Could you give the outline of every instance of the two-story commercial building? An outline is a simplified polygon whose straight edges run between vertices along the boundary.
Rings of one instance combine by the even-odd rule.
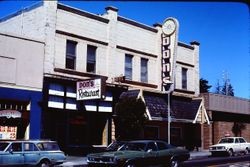
[[[118,15],[118,9],[114,7],[106,7],[106,13],[99,15],[94,14],[52,1],[43,1],[5,18],[0,21],[0,29],[6,32],[13,32],[33,38],[38,37],[44,40],[45,44],[43,79],[42,101],[41,106],[42,114],[37,118],[41,124],[40,131],[36,129],[42,138],[49,138],[57,140],[64,148],[85,145],[107,145],[115,135],[113,120],[114,107],[122,93],[132,94],[143,98],[147,109],[146,113],[149,119],[144,131],[145,138],[154,138],[167,139],[169,132],[173,144],[191,147],[198,142],[201,147],[201,137],[202,133],[200,125],[209,122],[203,103],[203,99],[199,97],[199,42],[193,42],[186,44],[178,41],[178,31],[179,25],[177,20],[173,18],[168,18],[161,24],[156,24],[149,26]],[[99,99],[89,97],[97,95]],[[167,122],[171,122],[171,128]]]

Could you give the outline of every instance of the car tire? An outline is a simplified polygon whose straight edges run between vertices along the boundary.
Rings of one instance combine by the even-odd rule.
[[[49,160],[42,160],[39,164],[38,166],[41,167],[50,167],[50,163]]]
[[[232,149],[229,149],[228,154],[228,156],[232,157],[233,155],[234,157],[234,153]]]
[[[175,159],[172,159],[170,162],[170,167],[179,167],[179,161]]]
[[[250,149],[248,148],[246,148],[244,152],[244,153],[246,156],[249,152],[250,154]]]

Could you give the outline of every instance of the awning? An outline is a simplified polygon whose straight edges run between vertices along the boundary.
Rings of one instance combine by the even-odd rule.
[[[201,98],[193,98],[181,97],[171,96],[170,100],[171,105],[170,108],[171,112],[170,114],[171,118],[171,122],[193,123],[206,123],[210,124],[208,116],[205,109],[203,99]],[[145,103],[146,107],[146,112],[148,116],[149,120],[160,120],[167,121],[168,119],[168,102],[167,104],[168,99],[166,98],[168,98],[167,94],[164,94],[155,92],[151,92],[140,90],[129,90],[129,91],[122,93],[121,98],[125,96],[130,97],[136,97],[139,98],[140,96]]]
[[[20,112],[16,110],[1,110],[0,113],[0,117],[15,118],[21,118],[21,112]]]

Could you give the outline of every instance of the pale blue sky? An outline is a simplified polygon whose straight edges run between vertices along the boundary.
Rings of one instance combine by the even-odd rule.
[[[166,17],[174,17],[178,19],[180,27],[179,30],[179,41],[186,43],[196,40],[196,41],[200,42],[200,76],[201,77],[209,81],[209,84],[213,86],[209,91],[213,92],[218,79],[222,85],[223,71],[226,71],[234,90],[235,96],[250,99],[250,54],[249,50],[250,38],[250,22],[249,9],[247,5],[243,3],[229,2],[191,2],[145,1],[63,1],[59,1],[65,4],[69,5],[94,14],[104,14],[106,6],[113,6],[119,9],[118,14],[122,16],[150,26],[156,23],[162,23]],[[30,5],[37,1],[4,1],[0,1],[0,18]]]

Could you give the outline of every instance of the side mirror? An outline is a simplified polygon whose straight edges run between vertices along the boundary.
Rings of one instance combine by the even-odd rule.
[[[9,152],[11,154],[13,154],[13,149],[10,149]]]

